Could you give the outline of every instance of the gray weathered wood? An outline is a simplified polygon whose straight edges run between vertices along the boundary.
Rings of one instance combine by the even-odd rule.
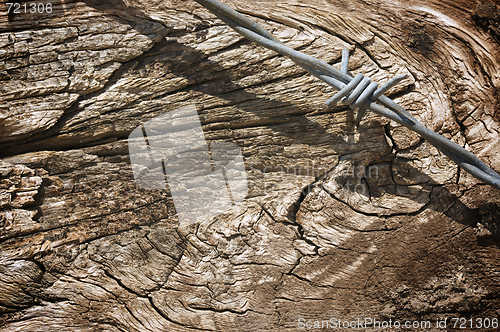
[[[498,192],[457,169],[456,165],[408,129],[369,113],[356,130],[352,112],[338,105],[331,113],[322,112],[322,104],[335,92],[287,60],[242,38],[193,1],[128,1],[100,4],[96,1],[57,1],[51,14],[8,16],[3,9],[0,16],[0,331],[298,331],[298,319],[313,320],[376,318],[380,320],[431,320],[458,317],[498,317],[500,273],[498,224],[500,207]],[[500,172],[499,129],[500,45],[473,15],[477,6],[466,1],[420,0],[409,4],[393,1],[284,1],[248,2],[237,0],[225,3],[252,16],[287,45],[339,66],[344,45],[351,51],[349,72],[361,72],[383,83],[398,72],[409,76],[389,93],[412,113],[425,125],[464,146]],[[141,123],[172,110],[195,104],[208,142],[232,141],[241,147],[247,169],[249,196],[240,206],[196,225],[179,225],[172,199],[167,191],[142,189],[135,184],[128,155],[127,136]]]

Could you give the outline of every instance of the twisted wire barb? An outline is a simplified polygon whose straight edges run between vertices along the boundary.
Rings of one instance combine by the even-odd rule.
[[[406,75],[398,75],[392,78],[379,88],[377,83],[359,73],[354,78],[347,73],[349,53],[344,47],[342,54],[341,70],[313,57],[292,49],[278,41],[275,37],[263,28],[243,15],[227,6],[222,4],[215,0],[194,0],[209,10],[238,33],[261,46],[263,46],[289,58],[311,74],[320,79],[339,91],[325,103],[324,109],[328,109],[339,101],[349,105],[353,110],[357,109],[355,120],[358,125],[366,111],[370,110],[380,115],[388,118],[418,133],[462,168],[480,180],[500,190],[500,175],[483,162],[476,156],[455,143],[427,128],[420,123],[400,105],[384,95],[389,89],[404,79]]]

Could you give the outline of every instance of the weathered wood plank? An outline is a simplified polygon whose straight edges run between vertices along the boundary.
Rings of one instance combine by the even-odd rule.
[[[321,112],[322,104],[335,92],[289,61],[242,38],[193,1],[126,1],[101,2],[95,1],[54,1],[51,14],[0,15],[0,331],[229,331],[300,331],[299,317],[309,321],[337,319],[430,320],[458,317],[497,317],[499,308],[499,237],[500,201],[495,190],[480,184],[419,137],[403,127],[370,113],[356,129],[351,111],[339,105],[330,113]],[[500,46],[494,38],[496,29],[483,29],[485,20],[494,20],[468,1],[285,1],[248,2],[237,0],[226,4],[254,17],[285,44],[338,66],[343,46],[351,50],[350,72],[360,72],[382,82],[397,73],[407,73],[409,77],[389,93],[428,127],[465,146],[500,172],[499,130]],[[233,142],[240,147],[245,160],[249,196],[236,207],[198,224],[180,225],[170,191],[140,188],[134,180],[127,137],[139,124],[190,104],[196,106],[207,142]]]

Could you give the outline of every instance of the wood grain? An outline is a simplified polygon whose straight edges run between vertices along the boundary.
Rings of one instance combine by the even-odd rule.
[[[96,1],[54,1],[51,15],[8,15],[4,9],[0,13],[0,331],[299,331],[298,318],[314,321],[338,319],[430,320],[443,319],[499,316],[499,227],[500,203],[497,191],[479,183],[417,135],[390,121],[370,113],[356,129],[352,112],[340,105],[328,114],[321,111],[322,105],[335,91],[297,67],[292,61],[247,41],[193,1],[161,1],[122,0],[103,3]],[[233,1],[224,3],[252,17],[290,47],[339,66],[342,46],[351,52],[349,72],[365,74],[382,83],[399,72],[409,76],[388,94],[427,126],[472,151],[499,173],[500,169],[499,127],[500,49],[493,29],[485,28],[475,3],[467,1],[336,1]],[[127,142],[128,134],[142,123],[173,110],[195,104],[208,142],[233,142],[242,149],[250,194],[239,206],[196,224],[179,224],[170,191],[140,188],[134,181]]]

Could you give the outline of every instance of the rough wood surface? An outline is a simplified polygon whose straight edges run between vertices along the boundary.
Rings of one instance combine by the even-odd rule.
[[[372,113],[356,129],[351,111],[339,105],[333,113],[322,113],[321,106],[335,92],[287,59],[247,41],[193,1],[116,0],[104,3],[90,1],[54,1],[52,13],[10,15],[0,6],[0,331],[301,331],[299,321],[352,320],[370,317],[382,320],[430,320],[434,331],[436,319],[500,317],[500,260],[499,239],[500,202],[498,191],[479,183],[416,134]],[[399,72],[410,75],[389,94],[428,127],[463,145],[500,173],[499,131],[500,49],[498,42],[498,15],[493,4],[457,0],[381,1],[246,1],[236,0],[225,3],[251,16],[289,46],[339,66],[342,46],[351,50],[350,72],[360,72],[382,82]],[[250,194],[238,207],[198,224],[180,225],[169,192],[139,188],[134,180],[128,154],[127,135],[143,122],[170,111],[195,104],[208,142],[234,141],[243,150]]]

